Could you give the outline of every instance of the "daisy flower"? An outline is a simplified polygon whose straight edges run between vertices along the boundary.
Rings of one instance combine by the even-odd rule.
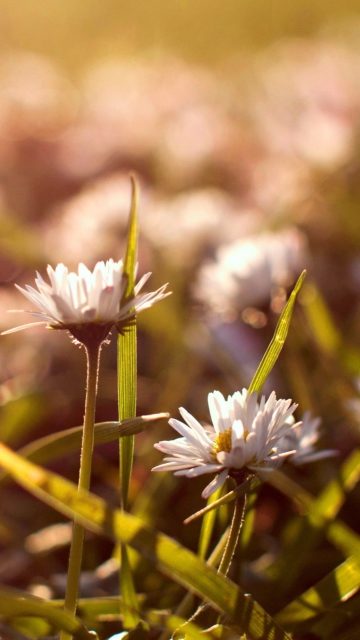
[[[305,412],[301,421],[292,429],[286,433],[281,439],[279,443],[279,447],[285,450],[294,449],[295,453],[289,459],[291,463],[297,466],[336,455],[338,451],[329,449],[320,451],[315,450],[315,446],[320,436],[320,426],[321,420],[319,417],[311,418],[311,412]]]
[[[291,227],[278,232],[269,232],[251,236],[226,244],[219,245],[215,259],[204,263],[201,268],[193,288],[194,295],[209,311],[224,318],[232,310],[243,312],[247,307],[258,307],[266,303],[269,299],[271,290],[275,287],[284,287],[292,283],[297,273],[301,271],[307,260],[307,242],[305,237],[296,227]]]
[[[183,408],[179,410],[186,424],[176,419],[170,419],[169,424],[182,436],[172,441],[161,441],[154,447],[166,454],[163,464],[156,466],[153,471],[173,471],[174,475],[192,477],[208,473],[218,473],[217,477],[209,483],[201,495],[206,499],[223,484],[228,475],[236,476],[242,470],[256,473],[261,476],[279,466],[284,458],[296,452],[293,446],[286,447],[285,440],[279,447],[279,440],[296,428],[297,424],[290,424],[289,420],[297,406],[289,400],[277,400],[274,391],[266,401],[264,395],[258,403],[257,392],[250,393],[245,389],[240,392],[236,392],[226,400],[218,390],[208,395],[208,404],[213,426],[203,426]]]
[[[38,272],[35,281],[38,290],[28,285],[24,288],[16,285],[17,289],[39,310],[29,312],[33,317],[38,318],[38,322],[23,325],[3,332],[4,334],[28,328],[39,324],[43,324],[52,329],[67,329],[81,342],[78,336],[88,330],[93,332],[96,325],[99,336],[106,337],[114,325],[120,330],[123,323],[144,309],[151,307],[157,301],[170,294],[165,292],[166,284],[154,292],[140,294],[141,289],[152,273],[145,274],[134,288],[134,296],[123,305],[122,301],[127,285],[127,278],[124,274],[122,260],[116,262],[111,259],[106,262],[98,262],[92,272],[81,262],[78,267],[78,273],[71,272],[62,264],[58,264],[54,270],[49,264],[47,268],[50,284],[46,283]]]

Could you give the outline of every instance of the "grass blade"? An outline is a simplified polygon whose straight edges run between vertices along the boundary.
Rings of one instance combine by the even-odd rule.
[[[118,340],[118,387],[119,421],[134,417],[136,413],[137,354],[136,325],[136,319],[133,318],[123,333],[119,333]],[[129,224],[127,250],[124,262],[124,273],[127,278],[127,287],[124,298],[125,303],[133,295],[135,283],[135,271],[137,255],[138,221],[138,190],[134,178],[132,178],[132,199]],[[126,508],[132,465],[134,442],[133,435],[122,439],[120,446],[121,499],[123,508]]]
[[[287,335],[294,307],[297,295],[300,290],[307,272],[303,271],[298,280],[281,314],[275,330],[274,335],[264,355],[249,387],[249,392],[257,391],[259,394],[277,359],[282,349]]]
[[[343,552],[344,556],[351,555],[358,557],[359,561],[360,539],[349,527],[339,520],[335,519],[345,500],[347,493],[352,490],[360,478],[360,450],[355,450],[343,464],[337,477],[332,480],[321,493],[319,497],[315,498],[308,493],[299,485],[288,478],[281,471],[275,470],[269,478],[269,482],[285,495],[292,499],[307,516],[299,518],[297,530],[292,532],[291,543],[279,559],[270,569],[271,578],[278,580],[279,588],[286,593],[295,581],[306,563],[306,558],[318,542],[320,537],[325,535],[333,544]]]
[[[215,523],[216,517],[216,513],[215,509],[211,509],[206,512],[204,516],[200,533],[199,538],[199,542],[198,551],[200,558],[206,558],[210,543],[211,538]],[[222,493],[223,487],[220,487],[217,491],[212,494],[208,500],[208,505],[210,505],[220,498]]]
[[[118,391],[119,421],[134,417],[136,412],[137,376],[137,345],[136,316],[131,320],[123,333],[119,333],[118,340]],[[129,222],[127,248],[124,263],[124,274],[127,278],[127,288],[125,292],[123,304],[134,295],[136,261],[137,261],[138,227],[138,190],[136,182],[132,177],[132,198]],[[122,544],[121,552],[120,591],[123,598],[125,607],[124,618],[124,628],[133,628],[138,624],[139,620],[137,601],[126,547]],[[120,484],[121,506],[123,510],[127,508],[129,488],[133,461],[134,445],[134,436],[130,435],[121,439],[119,452],[120,464]]]
[[[9,617],[21,617],[25,616],[38,617],[47,620],[58,629],[63,629],[79,640],[94,640],[94,635],[85,628],[80,619],[72,615],[68,612],[54,608],[50,603],[25,593],[4,587],[0,587],[0,616]]]
[[[355,593],[360,589],[360,564],[358,559],[350,557],[315,585],[293,601],[275,616],[278,622],[291,629],[296,628],[296,625],[318,615],[340,603],[346,601]]]
[[[83,426],[72,428],[43,437],[30,443],[22,448],[18,452],[20,455],[40,464],[47,463],[60,458],[73,452],[80,451]],[[94,442],[96,445],[114,441],[127,436],[136,434],[141,432],[148,428],[150,424],[170,417],[168,413],[159,413],[126,419],[121,422],[113,421],[104,422],[95,424],[94,437]],[[0,474],[0,483],[6,475]]]
[[[6,468],[17,482],[44,502],[68,517],[75,518],[89,529],[107,536],[121,543],[130,545],[173,580],[212,604],[218,610],[226,614],[247,633],[251,640],[289,640],[291,639],[262,608],[259,604],[228,579],[221,575],[200,558],[172,539],[151,529],[134,516],[122,510],[110,510],[105,501],[85,491],[78,491],[76,485],[53,473],[47,471],[22,458],[0,442],[0,465]]]

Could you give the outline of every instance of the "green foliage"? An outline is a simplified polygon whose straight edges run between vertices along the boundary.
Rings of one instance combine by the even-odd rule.
[[[104,501],[86,492],[78,492],[75,485],[55,474],[46,471],[23,459],[3,445],[0,445],[0,464],[6,468],[13,478],[29,491],[54,508],[69,517],[75,518],[85,526],[96,532],[109,536],[116,541],[133,547],[158,568],[175,581],[211,603],[219,611],[230,617],[236,625],[240,626],[254,640],[261,640],[266,630],[268,640],[291,640],[252,597],[243,593],[241,589],[213,569],[202,560],[174,540],[147,527],[135,517],[123,511],[109,509]]]
[[[57,609],[50,603],[30,596],[26,593],[0,587],[0,616],[6,619],[18,618],[25,616],[36,618],[45,618],[58,629],[63,629],[67,631],[79,640],[94,640],[95,635],[87,630],[79,618],[75,617],[68,613]]]
[[[82,433],[83,427],[79,426],[57,432],[33,441],[19,450],[19,454],[35,462],[43,464],[56,460],[73,452],[79,451],[81,446]],[[130,436],[141,432],[148,428],[151,424],[170,417],[165,413],[146,416],[141,416],[125,419],[121,422],[109,421],[95,424],[94,435],[94,443],[97,445],[115,441],[121,438]],[[7,476],[0,473],[0,482]]]

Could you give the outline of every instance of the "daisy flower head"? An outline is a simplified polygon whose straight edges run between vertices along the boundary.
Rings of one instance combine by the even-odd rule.
[[[296,451],[289,459],[292,464],[298,466],[337,455],[338,451],[329,449],[325,450],[316,450],[315,446],[321,434],[320,429],[321,419],[318,417],[312,419],[310,411],[303,413],[301,421],[292,429],[285,433],[279,443],[279,447],[285,450],[290,448]]]
[[[169,294],[165,293],[166,285],[151,293],[139,293],[151,274],[144,275],[135,286],[133,296],[123,304],[122,300],[127,286],[127,277],[124,273],[122,260],[116,262],[111,259],[106,262],[98,262],[92,272],[83,264],[79,264],[77,273],[71,272],[62,264],[58,264],[54,270],[49,264],[47,271],[50,283],[46,282],[38,272],[35,281],[37,288],[27,285],[25,289],[15,284],[17,288],[38,310],[28,312],[39,321],[14,328],[2,333],[12,333],[39,324],[43,324],[52,329],[68,329],[77,341],[84,343],[89,339],[105,340],[114,324],[120,332],[126,322],[140,311],[149,307]]]
[[[154,447],[166,454],[163,463],[155,467],[152,471],[173,471],[174,475],[192,477],[208,473],[215,473],[219,475],[209,483],[201,495],[206,499],[224,483],[227,475],[239,476],[240,471],[254,473],[262,476],[280,465],[284,458],[296,452],[293,447],[279,446],[279,441],[297,425],[288,421],[297,406],[289,400],[277,400],[274,391],[266,401],[263,395],[259,402],[257,392],[250,393],[245,389],[240,392],[236,392],[226,400],[219,390],[209,394],[208,402],[212,425],[203,427],[195,418],[181,407],[180,412],[185,423],[175,419],[170,419],[169,424],[182,436],[172,441],[161,441]]]
[[[263,305],[269,301],[271,291],[275,288],[282,288],[291,284],[308,260],[307,255],[307,241],[304,235],[295,227],[290,227],[277,232],[270,232],[248,236],[230,243],[220,245],[216,251],[215,258],[205,262],[201,267],[193,288],[194,296],[212,315],[225,318],[234,311],[243,313],[246,308],[258,307]]]

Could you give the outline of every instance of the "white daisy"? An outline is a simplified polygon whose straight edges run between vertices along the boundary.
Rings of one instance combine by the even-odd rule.
[[[10,333],[40,324],[44,324],[53,329],[69,329],[73,334],[86,327],[97,325],[100,330],[104,328],[104,340],[114,324],[120,329],[122,324],[140,311],[149,307],[169,294],[165,292],[166,284],[154,292],[138,294],[151,274],[144,275],[136,285],[134,291],[134,296],[122,306],[121,301],[127,285],[127,278],[123,272],[123,264],[122,260],[115,262],[111,259],[106,262],[98,262],[92,272],[84,264],[79,264],[78,273],[71,272],[62,264],[58,264],[55,270],[49,265],[47,271],[50,280],[50,284],[44,281],[38,272],[35,281],[38,290],[26,284],[26,290],[16,284],[17,289],[32,303],[40,310],[28,312],[41,321],[24,325],[8,330],[2,333]]]
[[[245,388],[240,392],[236,392],[226,400],[218,390],[208,395],[208,401],[213,427],[203,426],[190,414],[181,407],[180,412],[186,424],[175,419],[170,419],[169,423],[182,436],[172,441],[161,441],[154,446],[168,456],[164,458],[164,463],[154,467],[154,471],[173,471],[175,475],[183,475],[193,477],[207,473],[216,473],[220,474],[203,490],[202,497],[207,498],[225,482],[226,477],[243,469],[263,475],[280,465],[284,457],[294,453],[294,448],[279,447],[278,442],[286,434],[298,425],[287,422],[298,405],[291,404],[291,400],[277,400],[274,391],[267,401],[263,396],[258,404],[256,391],[250,394]]]
[[[231,311],[242,311],[248,307],[259,307],[268,301],[272,288],[287,286],[293,282],[297,273],[301,272],[308,259],[306,237],[296,228],[290,227],[281,231],[272,233],[265,233],[246,237],[228,244],[219,245],[215,259],[204,263],[201,268],[193,288],[195,297],[208,309],[216,315],[224,317]]]
[[[337,450],[329,450],[316,451],[315,446],[320,436],[320,431],[319,429],[321,421],[320,417],[311,418],[311,412],[305,412],[301,421],[291,430],[286,433],[280,440],[278,445],[280,449],[284,448],[285,451],[289,449],[294,449],[295,453],[290,458],[290,462],[295,465],[301,465],[321,459],[337,455]]]

